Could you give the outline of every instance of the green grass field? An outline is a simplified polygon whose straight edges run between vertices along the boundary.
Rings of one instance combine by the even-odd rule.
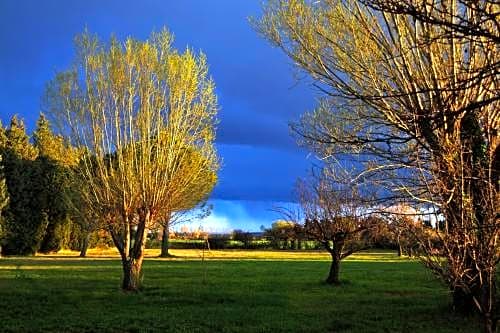
[[[138,294],[127,294],[120,291],[121,265],[114,252],[90,252],[91,257],[84,259],[73,257],[74,253],[63,253],[57,256],[40,256],[29,258],[0,258],[0,332],[7,332],[278,332],[479,332],[477,318],[463,318],[449,313],[449,296],[446,290],[419,262],[398,258],[392,253],[367,253],[354,256],[343,263],[341,276],[345,283],[337,288],[322,283],[329,265],[327,254],[314,252],[220,251],[206,252],[204,264],[200,260],[202,252],[194,250],[176,250],[174,259],[156,259],[156,251],[149,251],[144,266],[144,291]]]

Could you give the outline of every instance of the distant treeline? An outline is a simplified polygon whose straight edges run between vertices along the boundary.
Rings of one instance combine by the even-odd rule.
[[[260,232],[247,232],[240,230],[235,230],[231,233],[219,234],[211,234],[201,231],[185,232],[170,232],[169,249],[238,249],[261,250],[325,250],[322,243],[307,235],[302,225],[287,221],[275,221],[271,227]],[[393,233],[389,229],[383,230],[379,229],[370,236],[371,240],[371,247],[383,249],[390,249],[397,250],[399,246]],[[146,246],[147,248],[156,249],[161,248],[161,233],[157,232],[150,232]]]

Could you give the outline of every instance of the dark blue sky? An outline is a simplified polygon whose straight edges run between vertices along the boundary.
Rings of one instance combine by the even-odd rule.
[[[48,0],[1,0],[0,6],[0,115],[3,123],[7,124],[13,113],[23,117],[31,131],[38,116],[40,103],[45,83],[50,80],[56,71],[66,69],[73,59],[73,38],[85,28],[107,40],[113,32],[120,40],[130,36],[141,39],[147,38],[152,30],[158,30],[165,26],[175,35],[175,45],[179,50],[188,46],[196,50],[202,50],[207,56],[211,73],[217,86],[220,108],[217,144],[223,163],[219,183],[212,196],[214,211],[204,228],[215,230],[238,228],[256,231],[260,225],[268,225],[279,216],[269,211],[274,203],[291,201],[295,180],[306,173],[312,161],[306,159],[306,152],[299,150],[289,134],[288,123],[315,104],[313,89],[304,82],[297,83],[291,63],[279,50],[273,48],[252,29],[248,22],[249,16],[259,16],[261,0],[255,0],[110,1],[90,0],[70,1]]]

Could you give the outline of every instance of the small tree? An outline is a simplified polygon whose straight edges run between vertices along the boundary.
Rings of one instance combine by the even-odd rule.
[[[286,249],[289,241],[295,240],[297,234],[295,234],[297,222],[295,222],[296,218],[291,214],[287,211],[282,209],[275,209],[279,212],[286,217],[286,219],[278,220],[272,223],[271,228],[265,230],[265,235],[270,238],[271,238],[271,242],[274,248],[280,249]]]
[[[169,230],[173,225],[198,219],[202,219],[210,214],[212,206],[205,204],[217,181],[217,174],[211,169],[211,165],[205,161],[203,155],[195,149],[188,149],[186,156],[182,160],[174,177],[170,181],[176,187],[176,191],[172,193],[167,204],[163,208],[163,218],[159,221],[162,228],[162,243],[160,257],[169,257],[168,249]]]
[[[418,238],[423,234],[424,224],[421,219],[422,213],[418,212],[413,208],[407,205],[400,204],[384,208],[378,209],[376,213],[387,227],[388,231],[392,234],[392,237],[397,247],[398,256],[401,256],[405,254],[411,257],[413,256],[416,248],[418,248]]]
[[[341,261],[354,253],[368,248],[370,244],[368,231],[374,227],[375,220],[363,217],[368,212],[364,206],[365,200],[356,188],[352,187],[348,184],[343,184],[336,181],[335,177],[332,177],[331,171],[326,168],[318,175],[314,176],[309,183],[303,180],[298,183],[298,193],[304,216],[304,230],[312,238],[321,243],[331,256],[332,262],[326,282],[330,284],[340,285],[339,273]]]
[[[170,228],[175,225],[183,223],[187,223],[191,222],[195,220],[200,220],[210,215],[211,214],[212,206],[207,204],[206,202],[202,202],[195,207],[188,209],[175,211],[170,213],[166,212],[166,216],[160,223],[162,230],[161,248],[160,257],[167,258],[165,257],[170,257],[169,248]]]

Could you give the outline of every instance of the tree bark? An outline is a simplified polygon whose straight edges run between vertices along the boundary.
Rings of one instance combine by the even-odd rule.
[[[402,245],[401,244],[400,236],[398,233],[397,238],[398,253],[398,257],[401,257],[403,253]]]
[[[147,211],[139,216],[139,221],[135,230],[131,226],[128,222],[128,216],[124,216],[124,220],[126,223],[125,231],[122,235],[112,228],[109,229],[114,243],[120,253],[122,264],[123,273],[122,286],[122,290],[128,292],[138,292],[142,286],[142,265],[143,261],[147,230],[146,225],[149,225],[150,219],[150,212]]]
[[[340,283],[339,277],[340,269],[340,253],[333,252],[331,253],[332,259],[329,274],[326,280],[326,283],[335,285],[339,285]]]
[[[166,223],[163,228],[162,236],[161,249],[160,257],[164,258],[169,257],[170,257],[169,248],[169,225],[170,224]]]
[[[485,333],[496,333],[497,331],[496,326],[497,328],[496,322],[497,321],[492,318],[491,319],[491,315],[487,315],[489,316],[484,317],[483,331]]]
[[[454,311],[460,314],[465,315],[469,315],[474,310],[475,306],[472,295],[468,293],[461,288],[455,286],[452,293],[453,303],[453,307]]]
[[[82,257],[86,257],[89,243],[90,236],[90,232],[88,232],[83,238],[79,256]]]
[[[481,306],[483,309],[482,313],[483,319],[483,332],[488,333],[495,333],[497,330],[496,305],[496,267],[487,272],[480,292],[481,293],[480,298]]]
[[[122,289],[125,291],[130,291],[135,292],[140,290],[142,282],[142,270],[143,254],[137,258],[125,259],[124,261],[122,258],[123,274]]]

